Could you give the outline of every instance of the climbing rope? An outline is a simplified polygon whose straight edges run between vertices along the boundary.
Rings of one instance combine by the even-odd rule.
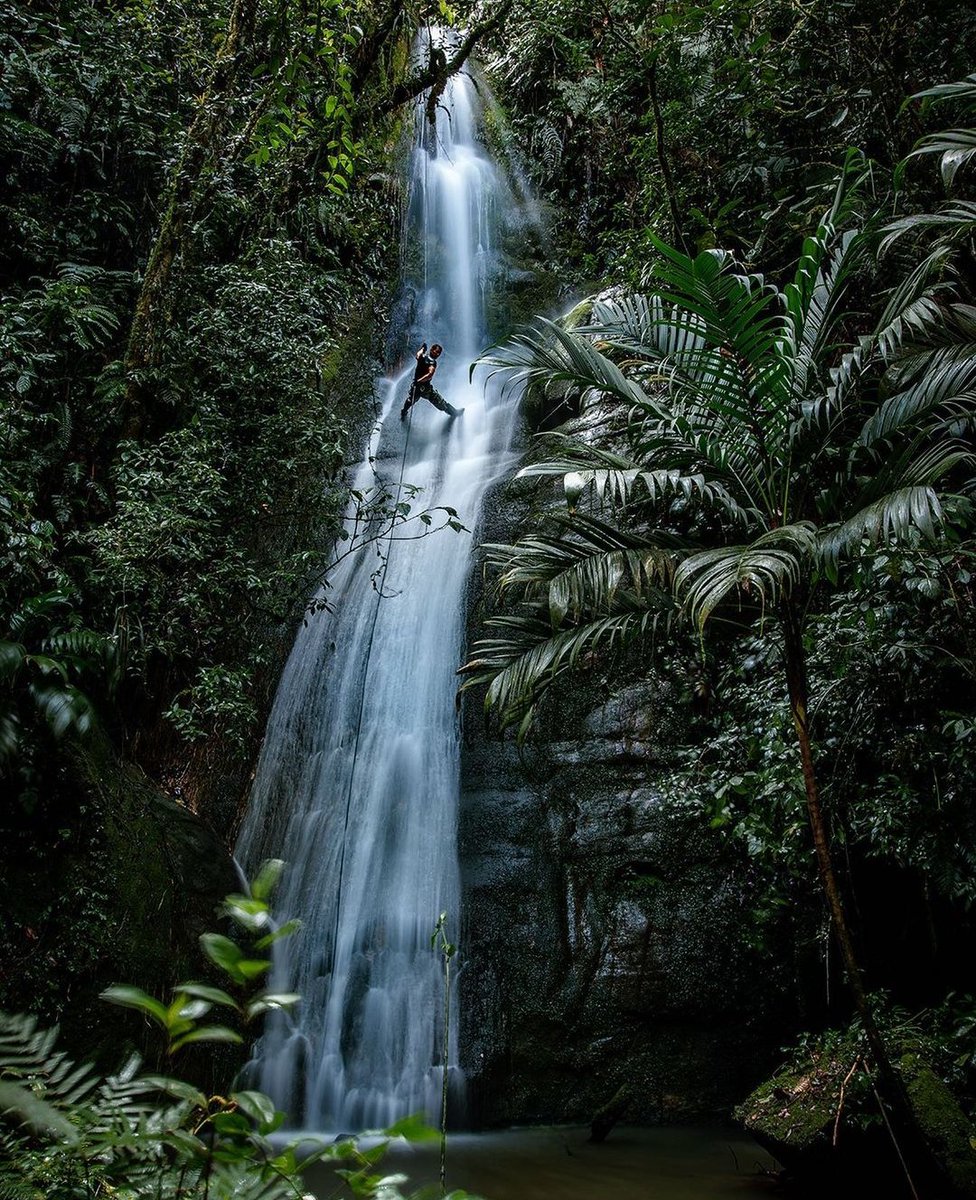
[[[332,951],[332,966],[334,970],[343,895],[342,890],[348,826],[350,817],[353,788],[358,760],[365,703],[366,686],[380,604],[385,594],[385,581],[391,554],[393,537],[396,526],[396,515],[400,500],[411,429],[413,405],[407,411],[407,426],[400,466],[386,553],[380,573],[377,589],[377,597],[366,645],[366,650],[354,737],[354,750],[348,778],[340,852],[337,888],[337,898]]]

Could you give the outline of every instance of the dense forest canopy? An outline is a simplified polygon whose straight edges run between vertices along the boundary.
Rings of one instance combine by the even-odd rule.
[[[402,363],[408,349],[391,311],[401,261],[402,155],[415,101],[429,120],[450,77],[480,60],[495,96],[485,138],[514,156],[546,209],[552,289],[525,293],[523,330],[487,360],[524,378],[532,494],[530,531],[486,553],[495,578],[488,635],[468,666],[504,725],[554,721],[571,671],[590,668],[590,687],[659,671],[689,708],[694,736],[676,750],[664,800],[740,853],[754,898],[741,937],[760,963],[796,956],[784,997],[796,1033],[860,1017],[876,1058],[919,1046],[969,1114],[976,1100],[971,907],[976,894],[973,482],[976,15],[958,0],[899,6],[839,0],[714,0],[709,4],[563,0],[407,5],[379,0],[0,0],[0,735],[3,1006],[62,1021],[78,1049],[105,1053],[113,1019],[89,1016],[94,992],[119,978],[162,989],[190,968],[214,891],[233,889],[228,859],[271,694],[309,594],[342,549],[349,492],[344,472],[376,415],[372,378]],[[843,966],[853,990],[821,991],[823,965]],[[358,498],[376,520],[399,519],[380,494]],[[417,38],[433,25],[457,30],[438,49]],[[551,480],[571,503],[552,507]]]

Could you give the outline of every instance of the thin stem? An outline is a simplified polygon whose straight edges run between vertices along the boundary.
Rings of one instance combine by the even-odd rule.
[[[446,1193],[446,1162],[449,1077],[448,1073],[450,1036],[450,1008],[451,986],[450,957],[445,950],[444,966],[445,984],[442,1059],[442,1080],[440,1146],[440,1183],[442,1196]]]
[[[656,152],[664,183],[667,200],[675,235],[686,255],[692,255],[684,233],[678,206],[675,183],[666,149],[664,122],[657,87],[658,56],[654,54],[647,74],[649,95],[654,119]]]

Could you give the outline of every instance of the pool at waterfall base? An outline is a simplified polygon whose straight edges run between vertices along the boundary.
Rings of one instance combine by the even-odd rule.
[[[748,1200],[770,1197],[778,1191],[778,1164],[753,1141],[734,1128],[669,1126],[650,1128],[617,1126],[603,1144],[590,1143],[588,1126],[547,1126],[448,1136],[447,1191],[461,1189],[488,1200]],[[405,1194],[438,1182],[439,1148],[436,1142],[416,1144],[393,1143],[375,1170],[384,1174],[402,1174],[410,1181],[401,1186]],[[320,1200],[336,1195],[338,1182],[330,1169],[320,1166],[309,1171],[306,1181],[313,1196]]]

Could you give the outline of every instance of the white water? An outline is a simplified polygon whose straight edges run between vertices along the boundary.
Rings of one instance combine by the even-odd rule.
[[[379,561],[373,547],[339,565],[329,595],[336,612],[313,615],[300,633],[279,685],[237,854],[250,874],[263,857],[281,857],[289,864],[274,905],[281,916],[302,919],[302,933],[279,943],[272,985],[301,993],[302,1002],[292,1016],[275,1015],[255,1050],[252,1083],[270,1094],[298,1127],[351,1130],[385,1125],[413,1111],[439,1114],[444,1001],[442,960],[431,948],[431,934],[442,911],[452,942],[459,935],[459,880],[456,840],[459,758],[455,671],[462,659],[464,599],[472,547],[471,534],[445,530],[420,541],[392,544],[381,594],[373,587]],[[398,478],[424,489],[414,508],[450,505],[473,531],[486,487],[511,465],[512,403],[468,379],[468,366],[485,345],[485,297],[498,265],[493,232],[500,207],[514,202],[500,174],[477,143],[478,100],[470,79],[455,78],[442,99],[435,133],[423,127],[411,156],[410,201],[405,237],[422,251],[422,277],[413,281],[417,299],[413,344],[444,343],[434,384],[465,415],[453,421],[421,399],[412,410],[409,428],[398,419],[414,360],[397,379],[380,381],[384,409],[353,486],[363,489],[375,483],[374,471],[396,491]],[[454,1016],[451,1023],[450,1066],[453,1092],[460,1091]]]

